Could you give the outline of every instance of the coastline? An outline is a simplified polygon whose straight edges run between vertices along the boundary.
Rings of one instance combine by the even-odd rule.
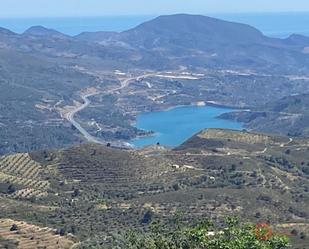
[[[216,107],[221,108],[231,109],[240,110],[246,110],[249,108],[243,107],[228,105],[226,105],[212,101],[206,101],[205,104],[206,102],[206,106]]]

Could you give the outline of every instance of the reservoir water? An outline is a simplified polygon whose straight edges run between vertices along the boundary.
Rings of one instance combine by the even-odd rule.
[[[171,146],[175,146],[179,145],[196,133],[205,128],[223,128],[241,130],[242,128],[242,124],[237,122],[216,118],[221,114],[233,111],[232,109],[217,107],[205,106],[206,107],[188,106],[186,107],[179,107],[171,109],[167,111],[145,113],[138,116],[135,126],[140,129],[154,131],[155,135],[134,139],[129,142],[136,147],[141,147],[159,142],[162,145]]]

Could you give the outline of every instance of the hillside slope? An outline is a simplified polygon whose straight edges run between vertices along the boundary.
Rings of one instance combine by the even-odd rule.
[[[272,101],[262,106],[257,107],[250,111],[238,112],[230,113],[221,115],[222,118],[233,119],[244,123],[245,127],[249,129],[253,129],[257,131],[261,131],[271,133],[279,133],[283,135],[298,136],[309,137],[309,126],[308,128],[309,120],[309,94],[301,94],[299,95],[287,96],[276,101]]]
[[[308,57],[304,52],[305,47],[309,46],[308,39],[293,36],[288,39],[284,40],[266,37],[258,30],[248,25],[230,22],[204,16],[183,14],[175,14],[177,15],[160,16],[150,21],[144,23],[132,29],[116,34],[106,36],[94,33],[82,34],[82,40],[94,41],[103,44],[114,44],[118,43],[122,46],[157,55],[163,55],[167,61],[161,65],[152,63],[152,67],[165,66],[175,66],[179,64],[192,67],[200,67],[205,66],[213,68],[223,68],[227,67],[240,68],[246,67],[257,71],[262,70],[270,72],[281,72],[285,67],[285,71],[298,67],[298,70],[302,70],[308,67]],[[150,58],[146,57],[142,61],[145,65]]]
[[[99,140],[106,141],[125,142],[143,133],[132,126],[138,113],[204,102],[239,108],[248,108],[259,112],[268,111],[266,103],[279,100],[292,94],[297,95],[309,92],[308,76],[309,68],[309,57],[306,51],[309,46],[309,39],[295,34],[287,39],[277,39],[266,37],[259,31],[247,25],[220,20],[203,16],[179,14],[180,15],[161,16],[127,31],[119,33],[104,32],[86,33],[73,37],[39,26],[32,27],[22,34],[17,34],[0,27],[0,154],[11,152],[26,152],[39,149],[60,147],[85,141],[81,134],[65,118],[66,114],[84,103],[83,94],[88,91],[95,91],[99,94],[92,97],[90,106],[75,115],[81,127]],[[308,120],[303,107],[302,112],[287,118],[278,113],[267,120],[257,119],[248,124],[248,128],[285,134],[308,135]],[[285,118],[283,123],[272,128],[271,123],[280,120]]]
[[[249,220],[253,222],[269,221],[276,231],[289,233],[295,228],[298,235],[291,238],[294,245],[304,246],[308,241],[302,235],[308,233],[309,227],[308,193],[309,179],[309,159],[308,155],[309,141],[305,140],[234,131],[211,129],[200,132],[175,150],[167,150],[159,146],[151,147],[136,151],[123,151],[90,144],[59,150],[34,152],[29,155],[4,156],[0,161],[1,189],[0,205],[2,209],[2,217],[24,221],[41,226],[47,226],[54,229],[62,229],[75,235],[74,240],[81,241],[85,248],[100,244],[107,247],[119,239],[119,233],[123,233],[130,228],[147,228],[150,222],[157,219],[171,225],[173,215],[181,211],[187,221],[193,221],[202,217],[208,217],[219,222],[228,216],[239,216],[244,221]],[[44,190],[37,188],[42,185],[25,180],[36,168],[37,179],[46,183]],[[12,164],[16,170],[7,165]],[[40,196],[41,191],[47,192]]]

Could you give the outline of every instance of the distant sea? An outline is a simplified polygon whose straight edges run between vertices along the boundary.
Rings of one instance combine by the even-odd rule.
[[[31,26],[40,25],[57,30],[69,35],[76,35],[85,31],[115,31],[120,32],[134,27],[141,23],[155,18],[155,16],[106,16],[102,17],[78,17],[44,18],[0,18],[0,26],[11,30],[17,33],[22,33]],[[259,29],[266,35],[274,37],[284,38],[294,33],[301,34],[309,36],[309,12],[297,12],[293,13],[266,13],[256,14],[252,13],[232,14],[204,14],[206,15],[230,21],[234,21],[251,25]]]

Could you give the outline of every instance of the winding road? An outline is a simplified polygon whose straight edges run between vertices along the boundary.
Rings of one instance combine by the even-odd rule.
[[[78,123],[75,119],[75,115],[86,108],[91,104],[91,102],[88,98],[99,94],[103,92],[94,92],[96,93],[91,93],[83,95],[81,95],[81,97],[84,102],[83,104],[70,111],[65,114],[65,119],[67,119],[84,137],[88,142],[100,144],[106,144],[106,142],[101,141],[92,135],[82,127],[80,123]],[[146,77],[153,76],[153,74],[146,74],[144,75],[140,75],[142,76],[128,78],[122,81],[120,86],[109,90],[105,93],[112,93],[120,90],[128,86],[132,80],[140,80]]]
[[[91,103],[91,101],[87,98],[103,93],[101,92],[97,92],[93,93],[89,93],[81,96],[84,102],[83,104],[68,112],[64,115],[65,119],[67,119],[84,137],[88,142],[100,144],[105,144],[108,142],[101,141],[87,132],[81,125],[81,124],[76,121],[74,117],[79,112],[83,110],[88,107]],[[109,94],[120,90],[121,90],[129,85],[131,81],[138,81],[143,79],[147,77],[165,77],[164,75],[156,73],[149,73],[147,74],[146,74],[134,77],[127,78],[121,81],[121,82],[120,86],[116,87],[105,92]],[[178,79],[181,78],[188,79],[188,76],[171,75],[167,76],[170,78],[174,78]],[[123,147],[124,143],[123,142],[120,146],[118,142],[118,144],[114,146],[119,146]]]
[[[83,99],[84,103],[73,110],[69,112],[65,115],[65,118],[82,134],[88,142],[103,144],[103,142],[99,140],[90,134],[74,119],[75,114],[81,111],[89,106],[91,102],[91,101],[87,98],[98,94],[101,92],[97,92],[95,93],[83,95],[80,97]]]

